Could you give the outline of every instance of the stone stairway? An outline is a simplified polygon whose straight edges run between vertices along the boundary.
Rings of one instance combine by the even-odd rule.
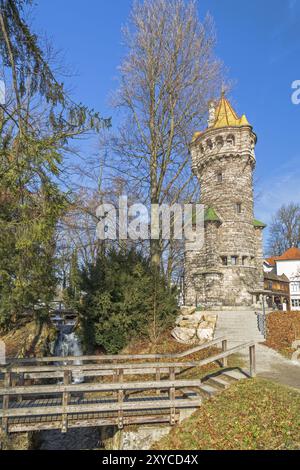
[[[214,338],[225,336],[228,338],[228,347],[249,341],[253,341],[257,343],[265,342],[264,336],[258,331],[257,316],[253,310],[238,310],[236,311],[224,311],[218,312],[218,318]]]

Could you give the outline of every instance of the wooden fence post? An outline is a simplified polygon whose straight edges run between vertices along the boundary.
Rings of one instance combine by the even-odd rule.
[[[171,402],[170,415],[170,423],[171,425],[175,425],[176,412],[176,408],[175,399],[176,398],[175,387],[170,387],[169,394],[169,398],[172,403]],[[171,381],[175,381],[176,376],[175,375],[175,368],[173,367],[172,366],[169,370],[169,378]]]
[[[9,395],[4,395],[3,398],[3,409],[2,426],[2,430],[6,435],[8,431],[8,419],[5,415],[9,407]],[[4,385],[5,389],[10,387],[12,382],[11,379],[12,379],[11,372],[9,369],[9,366],[7,366],[6,371],[4,375]]]
[[[223,340],[222,343],[222,352],[226,352],[227,350],[227,340]],[[226,357],[225,356],[222,360],[222,364],[223,368],[227,367],[228,365],[228,358]]]
[[[159,366],[157,369],[156,367],[156,381],[159,382],[161,378],[161,374]],[[156,391],[156,395],[158,396],[160,395],[160,391],[159,387]]]
[[[124,425],[124,413],[122,407],[122,406],[124,399],[124,391],[122,390],[118,390],[118,402],[119,406],[118,415],[118,427],[119,429],[123,429]],[[121,383],[123,382],[124,374],[124,373],[123,369],[119,369],[118,374],[118,382]]]
[[[19,384],[20,386],[24,386],[25,382],[24,375],[24,373],[20,373]],[[22,395],[19,395],[17,399],[18,402],[22,402],[23,398]]]
[[[62,403],[63,407],[62,424],[62,433],[66,433],[68,429],[68,419],[67,408],[69,401],[70,397],[70,393],[65,391],[63,392]],[[71,371],[65,369],[64,374],[64,385],[69,385],[71,382]]]
[[[253,345],[249,347],[249,351],[250,369],[250,375],[251,377],[255,377],[256,375],[256,362],[255,349],[255,345]]]

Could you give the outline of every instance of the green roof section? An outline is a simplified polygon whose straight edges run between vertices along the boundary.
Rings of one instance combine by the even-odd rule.
[[[266,224],[256,219],[254,219],[253,223],[254,227],[262,228],[266,228],[267,226]]]
[[[204,222],[217,222],[221,223],[221,222],[220,218],[217,215],[214,209],[210,207],[206,208],[205,207],[204,216]],[[196,213],[193,209],[192,222],[194,226],[196,222]]]
[[[204,219],[205,223],[207,221],[214,221],[221,222],[221,221],[217,215],[214,209],[210,207],[208,207],[205,211]]]

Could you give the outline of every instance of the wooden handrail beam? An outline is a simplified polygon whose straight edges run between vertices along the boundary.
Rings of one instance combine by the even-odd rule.
[[[101,403],[101,409],[99,409],[99,404],[91,403],[93,404],[68,405],[67,407],[59,406],[32,407],[18,408],[11,408],[6,411],[5,416],[8,417],[23,417],[52,415],[73,414],[90,413],[116,411],[122,410],[125,411],[131,411],[155,409],[159,410],[162,409],[169,409],[175,405],[176,409],[183,408],[194,408],[200,406],[202,402],[202,399],[190,399],[164,400],[133,402],[135,403],[125,402],[121,404],[117,402],[111,403],[107,402]],[[0,410],[0,417],[1,419],[4,413]]]
[[[124,391],[145,390],[162,389],[168,389],[172,387],[176,388],[197,387],[202,383],[198,378],[197,380],[165,380],[149,382],[137,382],[103,383],[81,384],[59,385],[51,385],[31,386],[3,388],[0,389],[0,395],[12,395],[16,396],[20,394],[37,395],[50,395],[68,393],[84,392],[89,393],[93,392]]]
[[[216,345],[222,342],[226,337],[219,337],[212,341],[195,347],[188,350],[180,353],[164,354],[155,354],[133,355],[107,355],[97,356],[93,355],[87,356],[68,356],[64,357],[58,356],[39,358],[29,358],[15,359],[13,358],[10,360],[12,364],[22,364],[24,363],[33,364],[49,362],[61,362],[76,361],[80,360],[84,362],[85,361],[103,361],[126,360],[143,360],[150,359],[152,360],[165,359],[169,358],[170,359],[182,358],[200,351]],[[4,372],[5,367],[1,367],[0,371]]]
[[[125,390],[127,385],[128,389],[133,388],[138,384],[133,382],[127,382],[129,383],[105,384],[82,384],[63,386],[65,385],[51,385],[47,386],[43,385],[37,386],[13,387],[0,389],[0,395],[35,394],[47,394],[60,393],[65,391],[74,392],[79,392],[113,390]],[[254,342],[249,342],[244,344],[236,346],[226,351],[199,361],[178,363],[153,363],[139,364],[139,366],[152,367],[157,369],[161,366],[171,368],[200,367],[227,357],[238,351],[247,347],[254,347]],[[159,382],[144,382],[138,383],[139,387],[138,388],[150,387],[151,388],[164,388],[160,386],[169,381],[161,381]],[[131,369],[132,364],[122,364],[120,365],[114,365],[116,369]],[[64,366],[63,370],[75,370],[78,372],[77,366]],[[180,383],[180,381],[175,381],[175,383]],[[154,383],[155,387],[151,387]]]

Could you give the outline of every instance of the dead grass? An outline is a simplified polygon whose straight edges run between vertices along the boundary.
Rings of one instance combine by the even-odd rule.
[[[300,449],[300,392],[260,379],[242,381],[205,403],[192,416],[175,427],[169,435],[156,444],[154,448],[158,450],[283,450]]]
[[[183,352],[194,347],[176,342],[172,337],[169,330],[162,335],[160,343],[156,345],[151,344],[148,340],[142,340],[134,341],[121,352],[121,354],[171,354]],[[177,379],[200,379],[210,374],[220,370],[220,365],[216,363],[212,363],[204,366],[182,369],[180,373],[175,375]],[[179,359],[161,359],[157,361],[149,360],[143,360],[140,362],[180,362],[199,361],[219,353],[220,349],[215,347],[211,347],[185,357]],[[124,381],[129,382],[140,382],[154,380],[156,376],[147,374],[142,374],[138,375],[125,375]],[[228,358],[228,367],[233,368],[241,368],[245,365],[238,355],[233,355]],[[112,383],[112,376],[98,378],[98,380],[104,383]],[[143,396],[153,395],[153,391],[147,392],[138,392]],[[161,375],[161,380],[166,380],[170,377],[165,373]],[[94,397],[99,395],[94,394],[86,394],[87,397]],[[127,395],[130,396],[136,394],[136,392],[132,392]],[[138,367],[139,361],[135,361]]]
[[[267,317],[267,339],[265,344],[271,348],[276,350],[282,354],[290,358],[294,351],[291,347],[293,341],[300,338],[300,312],[271,312]]]
[[[47,349],[50,341],[54,340],[57,333],[55,329],[52,325],[45,323],[41,325],[36,324],[33,320],[15,328],[0,337],[1,340],[5,343],[6,351],[6,357],[16,358],[20,358],[28,356],[36,357],[40,356],[47,355],[48,351]]]

